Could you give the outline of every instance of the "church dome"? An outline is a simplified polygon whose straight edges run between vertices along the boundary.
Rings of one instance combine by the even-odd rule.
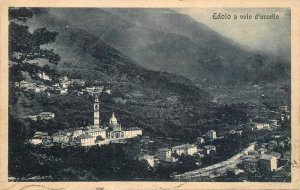
[[[110,117],[110,122],[108,123],[113,124],[118,124],[117,118],[115,116],[113,112],[111,119]]]

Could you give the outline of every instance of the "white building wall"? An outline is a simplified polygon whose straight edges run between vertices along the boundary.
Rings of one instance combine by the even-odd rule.
[[[142,135],[142,130],[134,130],[130,131],[124,131],[124,138],[131,138],[135,137],[139,135]]]
[[[42,143],[42,139],[31,139],[31,143],[35,145],[40,144]]]
[[[95,142],[95,138],[84,138],[86,139],[81,139],[81,146],[91,146],[96,145]]]
[[[104,129],[103,131],[89,132],[87,133],[90,135],[94,137],[100,136],[105,139],[106,137],[106,132]]]
[[[197,154],[197,147],[192,147],[194,148],[189,148],[188,150],[188,154],[191,155],[195,154],[196,152]]]

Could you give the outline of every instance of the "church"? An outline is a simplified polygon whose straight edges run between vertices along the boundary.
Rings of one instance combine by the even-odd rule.
[[[99,97],[96,93],[95,97],[94,106],[94,125],[93,125],[89,127],[85,130],[83,134],[78,137],[80,141],[81,146],[90,146],[107,144],[112,143],[119,143],[126,142],[125,140],[127,139],[134,138],[138,136],[142,135],[142,130],[139,128],[135,127],[127,128],[123,128],[119,122],[118,121],[114,113],[115,112],[113,112],[108,124],[109,125],[100,125],[101,122],[100,117],[100,112]]]

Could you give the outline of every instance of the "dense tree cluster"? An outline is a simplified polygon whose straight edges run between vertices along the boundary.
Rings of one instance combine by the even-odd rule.
[[[36,29],[32,32],[29,31],[29,27],[25,23],[27,19],[32,18],[33,14],[31,10],[24,8],[11,8],[9,11],[9,18],[10,22],[9,27],[9,49],[10,71],[10,79],[13,81],[18,81],[22,80],[21,72],[25,71],[29,73],[31,77],[36,77],[36,75],[39,71],[43,71],[48,72],[50,69],[50,74],[55,74],[55,72],[47,67],[38,66],[38,62],[42,60],[46,60],[46,63],[55,65],[58,64],[61,58],[53,49],[49,49],[41,48],[42,45],[46,45],[55,42],[58,33],[54,31],[49,31],[45,28],[40,28]]]

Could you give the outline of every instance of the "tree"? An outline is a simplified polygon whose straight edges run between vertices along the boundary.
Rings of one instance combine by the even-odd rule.
[[[35,30],[31,33],[28,26],[26,24],[27,19],[32,18],[33,14],[31,10],[24,8],[11,8],[9,11],[9,18],[10,22],[9,27],[9,50],[10,72],[10,80],[19,82],[22,78],[21,72],[27,71],[31,77],[35,77],[39,71],[44,71],[43,67],[38,66],[38,60],[46,60],[50,64],[58,64],[61,59],[59,55],[55,53],[53,49],[42,49],[41,46],[42,45],[53,43],[56,39],[58,32],[49,31],[45,28],[39,28]],[[45,70],[49,70],[50,69],[44,66]]]

